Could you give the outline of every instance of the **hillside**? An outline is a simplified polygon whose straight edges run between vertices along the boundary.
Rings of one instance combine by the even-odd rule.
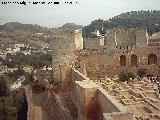
[[[142,27],[146,27],[148,30],[149,34],[160,31],[160,10],[153,10],[151,11],[133,11],[125,13],[123,13],[117,16],[113,17],[108,20],[104,20],[100,19],[92,21],[91,24],[88,25],[84,27],[83,32],[83,36],[86,37],[91,37],[93,36],[92,33],[94,30],[100,30],[101,33],[102,27],[105,31],[105,29],[122,28],[131,28]]]
[[[23,24],[16,22],[9,22],[11,23],[7,23],[3,25],[0,25],[0,43],[1,49],[3,49],[13,46],[15,44],[29,44],[34,47],[39,48],[41,48],[45,46],[48,46],[47,39],[47,38],[46,34],[48,29],[40,26],[38,25],[27,24]]]
[[[39,26],[39,25],[25,24],[20,23],[16,22],[10,22],[3,25],[0,25],[0,31],[4,31],[11,32],[18,29],[19,30],[20,30],[32,33],[43,32],[44,32],[48,29],[47,28]]]
[[[68,23],[64,24],[61,28],[68,29],[82,29],[84,27],[81,25],[77,25],[73,23]]]

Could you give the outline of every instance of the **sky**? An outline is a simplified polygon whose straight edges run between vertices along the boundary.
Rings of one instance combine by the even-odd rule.
[[[33,4],[29,4],[28,2],[32,2],[33,0],[29,0],[24,0],[27,4],[28,5],[18,4],[2,4],[2,2],[13,2],[13,1],[17,2],[21,1],[22,2],[23,0],[4,0],[0,0],[0,24],[4,24],[8,22],[18,22],[28,24],[38,24],[47,27],[59,27],[66,23],[74,23],[82,25],[87,25],[91,23],[92,21],[100,18],[106,20],[112,17],[120,14],[125,12],[141,10],[159,10],[160,8],[160,0],[67,0],[35,0],[35,2],[44,1],[47,3],[50,2],[57,2],[61,3],[57,5],[53,4],[36,4],[38,5]],[[65,4],[65,2],[73,2],[73,4]]]

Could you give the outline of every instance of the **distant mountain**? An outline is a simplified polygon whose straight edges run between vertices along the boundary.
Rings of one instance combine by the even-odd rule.
[[[48,28],[45,28],[38,25],[26,24],[24,24],[16,22],[10,22],[3,25],[0,25],[0,31],[6,31],[11,32],[17,29],[20,30],[32,33],[43,32]]]
[[[77,25],[74,23],[68,23],[64,24],[61,28],[66,29],[82,29],[84,27],[81,25]]]
[[[92,21],[91,24],[88,25],[84,27],[83,32],[83,36],[86,37],[90,37],[94,36],[91,34],[96,30],[100,30],[98,31],[102,32],[102,27],[103,29],[103,30],[117,28],[129,28],[144,27],[148,29],[149,34],[160,31],[160,10],[153,10],[149,11],[149,10],[147,11],[133,11],[125,13],[123,13],[117,16],[113,17],[108,20],[104,20],[100,19]]]
[[[6,48],[15,44],[30,44],[32,46],[39,48],[41,48],[48,45],[47,37],[44,35],[47,33],[48,29],[40,26],[38,25],[27,24],[23,24],[16,22],[10,22],[3,25],[0,25],[0,45],[2,45],[4,49],[5,48]]]

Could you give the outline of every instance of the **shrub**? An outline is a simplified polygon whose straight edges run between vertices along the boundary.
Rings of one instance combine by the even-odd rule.
[[[126,71],[128,70],[122,70],[122,71],[119,75],[119,80],[123,82],[127,81],[128,83],[130,80],[130,78],[134,79],[135,77],[135,75],[131,72]]]
[[[137,73],[138,77],[143,78],[144,77],[146,73],[146,69],[145,68],[141,68],[139,69],[138,69]]]
[[[33,75],[27,72],[25,74],[25,80],[21,83],[24,85],[26,85],[32,83],[34,80]]]
[[[7,82],[3,76],[0,76],[0,97],[1,97],[5,96],[9,94],[9,88]]]

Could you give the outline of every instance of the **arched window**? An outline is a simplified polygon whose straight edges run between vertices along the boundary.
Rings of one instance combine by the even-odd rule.
[[[153,54],[149,54],[148,59],[148,65],[155,64],[157,64],[157,56],[156,55],[152,53]]]
[[[137,66],[137,56],[135,55],[131,55],[131,66]]]
[[[127,50],[129,48],[127,45]]]
[[[125,55],[121,55],[120,58],[120,65],[122,66],[126,66],[126,59]]]

